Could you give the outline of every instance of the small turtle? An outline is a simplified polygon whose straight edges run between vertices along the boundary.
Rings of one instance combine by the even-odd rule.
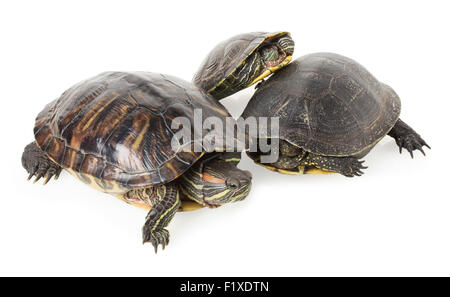
[[[248,87],[288,64],[291,60],[294,49],[294,43],[288,32],[278,32],[274,33],[260,32],[253,32],[235,36],[218,44],[208,55],[199,68],[193,79],[194,84],[206,91],[216,99],[222,99],[243,89]]]
[[[78,179],[101,191],[114,195],[128,203],[149,210],[143,230],[143,241],[152,243],[156,253],[159,243],[164,248],[169,240],[169,233],[165,228],[177,211],[197,209],[204,206],[213,207],[244,199],[248,195],[251,185],[251,173],[237,168],[241,154],[220,152],[224,147],[212,147],[217,150],[206,154],[205,149],[196,152],[191,145],[204,141],[204,136],[192,133],[193,142],[177,147],[176,152],[172,147],[171,142],[175,132],[171,127],[172,120],[181,117],[193,123],[195,109],[202,109],[203,118],[215,116],[223,121],[231,115],[213,98],[192,84],[171,76],[144,72],[107,72],[77,84],[62,94],[60,98],[47,105],[39,114],[36,120],[34,131],[36,141],[26,146],[22,158],[23,167],[29,172],[29,178],[36,176],[35,182],[45,176],[45,183],[65,169]],[[215,136],[205,130],[203,135]]]
[[[401,151],[405,147],[413,158],[413,150],[419,150],[425,155],[422,146],[429,147],[423,139],[410,127],[400,119],[400,99],[392,88],[380,82],[358,63],[346,57],[330,53],[315,53],[299,58],[274,75],[259,86],[244,111],[242,117],[279,117],[279,142],[280,154],[277,162],[269,164],[260,164],[270,169],[283,173],[297,174],[302,173],[337,172],[349,177],[361,175],[365,167],[359,159],[366,155],[378,141],[382,139],[386,134],[394,138]],[[260,162],[261,152],[247,152],[256,163]]]

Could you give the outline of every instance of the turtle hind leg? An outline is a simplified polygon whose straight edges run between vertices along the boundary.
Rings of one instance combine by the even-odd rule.
[[[309,152],[302,161],[302,166],[313,166],[322,170],[336,172],[348,177],[361,176],[363,173],[362,169],[366,169],[368,167],[363,166],[363,162],[354,157],[335,157],[316,155]]]
[[[425,146],[430,149],[430,146],[422,139],[420,135],[416,132],[409,126],[400,119],[399,118],[394,126],[388,134],[390,136],[394,138],[399,148],[400,153],[402,152],[402,148],[405,148],[410,154],[413,159],[413,150],[419,150],[424,156],[425,153],[422,147]]]
[[[37,146],[36,142],[32,142],[26,146],[22,155],[22,165],[27,171],[29,173],[28,180],[35,176],[34,182],[37,182],[40,178],[45,177],[44,186],[53,176],[56,181],[62,169],[59,165],[49,159],[49,157]]]
[[[169,224],[173,217],[180,207],[181,203],[177,184],[171,183],[165,185],[161,185],[161,191],[156,191],[160,196],[147,215],[145,223],[143,227],[143,243],[149,242],[153,245],[156,254],[158,245],[162,244],[163,250],[169,242],[169,231],[165,227]]]

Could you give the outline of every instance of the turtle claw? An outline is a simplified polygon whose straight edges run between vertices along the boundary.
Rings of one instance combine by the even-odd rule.
[[[402,153],[402,149],[405,148],[409,153],[412,159],[414,158],[414,153],[413,155],[414,150],[418,150],[419,151],[425,156],[426,156],[425,151],[424,153],[423,146],[424,146],[430,149],[431,149],[429,145],[416,133],[410,133],[403,136],[399,136],[401,137],[396,138],[396,142],[399,147],[399,152]]]
[[[155,230],[148,232],[144,229],[144,233],[143,244],[147,243],[145,242],[150,242],[153,246],[156,254],[157,253],[158,247],[160,244],[163,250],[168,245],[169,241],[169,234],[168,230],[164,229],[159,230]]]
[[[34,184],[38,181],[43,177],[45,177],[44,186],[54,175],[55,179],[60,173],[62,169],[59,165],[50,160],[46,154],[38,148],[35,142],[33,142],[26,147],[22,156],[22,163],[23,167],[27,170],[28,174],[27,180],[30,180],[35,175]]]
[[[351,158],[347,158],[343,165],[341,170],[340,173],[345,176],[348,177],[361,176],[365,173],[361,170],[369,168],[367,166],[363,166],[364,161],[359,161],[358,159],[349,157]]]
[[[34,183],[38,182],[42,177],[46,177],[43,183],[45,186],[52,177],[56,180],[59,175],[61,171],[61,168],[55,167],[58,165],[51,166],[54,164],[50,164],[49,166],[39,164],[37,170],[31,171],[28,177],[28,181],[29,180],[34,176],[35,176],[35,178],[33,182]]]
[[[35,171],[31,171],[33,172],[30,172],[29,176],[27,177],[27,181],[29,181],[34,175]]]
[[[55,175],[53,174],[55,173],[51,172],[46,175],[46,179],[44,180],[43,185],[46,185],[50,179]]]
[[[40,178],[44,175],[42,172],[38,174],[34,180],[33,183],[35,183],[40,180]]]

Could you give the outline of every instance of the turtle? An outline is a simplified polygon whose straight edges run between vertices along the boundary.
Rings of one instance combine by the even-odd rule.
[[[271,163],[261,164],[262,153],[260,149],[246,152],[256,163],[274,171],[289,174],[322,173],[339,173],[348,177],[361,176],[366,168],[361,160],[384,136],[388,135],[395,139],[401,153],[404,147],[413,158],[413,151],[418,150],[425,155],[423,147],[430,147],[417,132],[399,118],[401,107],[400,98],[391,87],[379,81],[361,65],[347,57],[332,53],[314,53],[300,57],[259,85],[242,114],[242,119],[265,117],[278,117],[279,133],[275,140],[278,144],[279,149],[277,161]],[[253,141],[275,141],[269,137],[260,137]]]
[[[218,44],[207,56],[202,63],[199,69],[193,77],[193,83],[206,91],[215,98],[219,100],[224,98],[252,85],[268,76],[272,73],[285,66],[291,61],[294,50],[294,42],[291,37],[289,32],[277,32],[273,33],[263,32],[252,32],[235,36]]]
[[[169,232],[165,229],[177,211],[184,211],[207,207],[214,208],[230,202],[243,200],[250,193],[252,173],[237,168],[241,156],[241,152],[226,152],[222,146],[204,142],[206,136],[217,133],[213,131],[203,136],[207,130],[201,131],[188,130],[193,136],[184,143],[173,144],[174,137],[178,132],[172,128],[175,121],[181,118],[193,123],[196,109],[200,109],[204,118],[213,117],[224,120],[230,116],[226,109],[216,100],[193,84],[172,76],[148,72],[105,72],[77,84],[66,91],[56,100],[48,104],[37,116],[34,128],[35,141],[25,147],[22,157],[22,165],[29,173],[28,179],[35,177],[35,182],[45,176],[45,184],[53,177],[57,178],[63,168],[83,182],[101,191],[115,196],[128,203],[149,210],[143,229],[143,243],[150,242],[157,253],[159,244],[163,248],[169,243]],[[193,148],[194,143],[201,145],[198,151]]]

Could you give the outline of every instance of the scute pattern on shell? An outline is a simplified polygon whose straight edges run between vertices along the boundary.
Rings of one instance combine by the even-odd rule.
[[[218,84],[238,67],[258,46],[268,38],[279,37],[288,34],[287,32],[267,33],[269,32],[253,32],[238,35],[233,37],[218,44],[207,56],[202,63],[199,69],[194,76],[193,83],[203,89],[208,91]]]
[[[279,117],[280,131],[280,138],[314,153],[329,156],[345,156],[356,155],[368,151],[379,140],[389,132],[399,117],[400,111],[400,100],[396,93],[389,87],[381,83],[363,67],[353,60],[336,54],[326,53],[316,53],[299,58],[276,73],[259,87],[244,111],[242,116],[246,118],[250,116],[261,117],[266,116]]]
[[[176,178],[191,166],[202,154],[193,152],[174,152],[171,147],[171,140],[174,133],[171,128],[171,120],[177,117],[185,117],[193,121],[194,108],[202,108],[203,117],[215,116],[224,119],[230,115],[223,106],[203,91],[191,84],[175,77],[145,72],[106,72],[77,84],[62,94],[60,98],[47,105],[37,118],[34,131],[37,144],[54,161],[83,181],[104,191],[117,194],[133,188],[163,184]],[[192,135],[192,139],[199,141],[199,135]]]

